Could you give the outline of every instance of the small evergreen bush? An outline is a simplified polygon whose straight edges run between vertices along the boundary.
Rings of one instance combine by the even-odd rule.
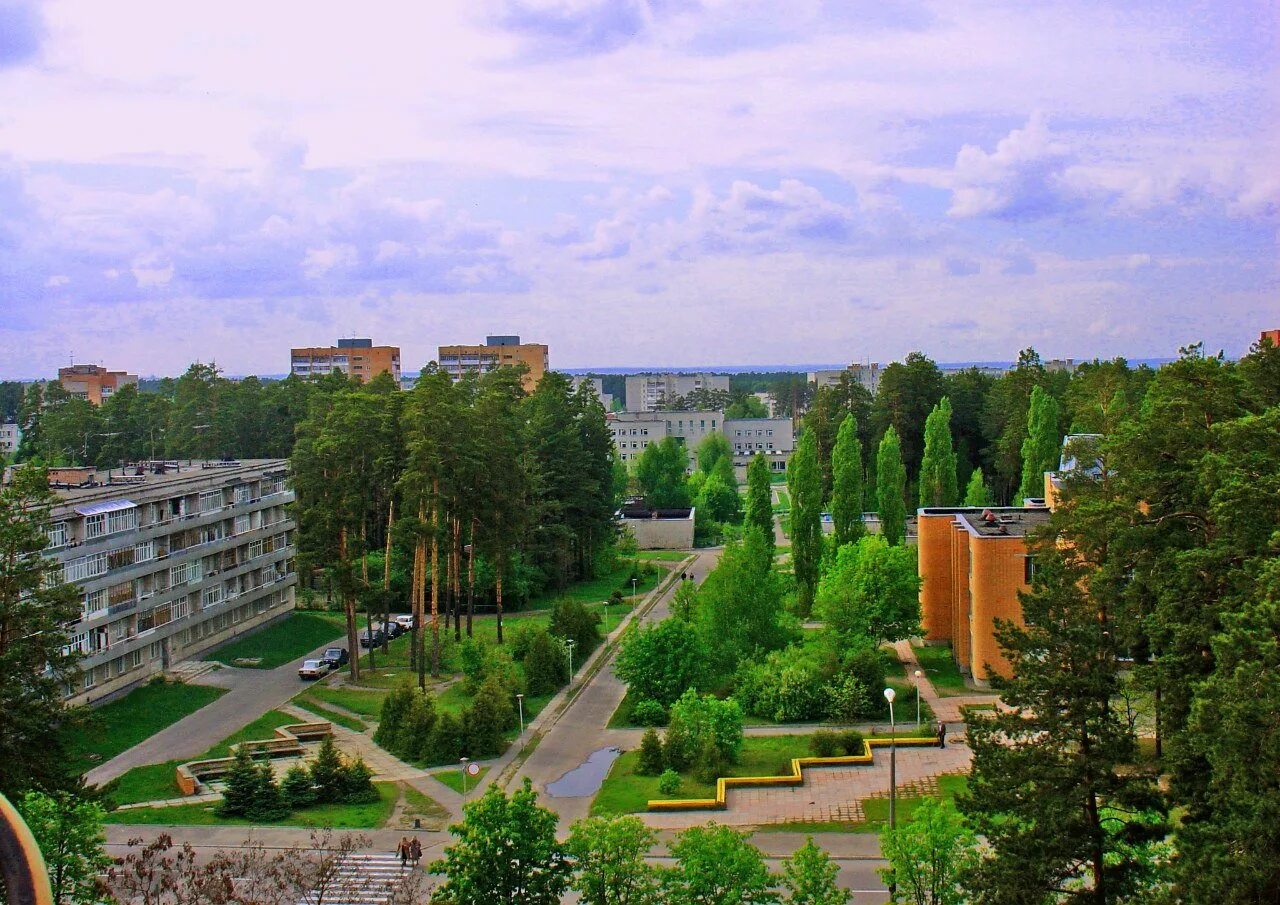
[[[636,772],[640,775],[648,775],[652,776],[661,774],[665,768],[665,764],[662,743],[655,729],[651,727],[643,735],[636,768]]]
[[[681,786],[681,776],[674,770],[668,769],[661,774],[658,783],[658,789],[661,794],[669,796],[674,795],[679,793]]]

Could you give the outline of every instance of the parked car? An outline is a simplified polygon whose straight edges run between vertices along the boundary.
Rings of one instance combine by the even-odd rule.
[[[394,620],[385,624],[375,624],[375,628],[385,630],[389,638],[393,639],[398,637],[406,631],[405,627]]]
[[[330,672],[332,667],[326,660],[318,659],[309,659],[304,661],[302,665],[299,669],[299,677],[304,680],[322,678]]]
[[[414,616],[411,614],[398,614],[393,617],[393,622],[401,627],[402,631],[409,631],[413,629],[414,625]]]
[[[359,634],[359,642],[361,647],[367,649],[381,645],[386,638],[386,633],[381,629],[376,629],[371,632],[366,629]]]
[[[320,659],[329,665],[331,669],[337,669],[346,665],[349,661],[349,654],[347,648],[337,647],[331,647],[326,650]]]

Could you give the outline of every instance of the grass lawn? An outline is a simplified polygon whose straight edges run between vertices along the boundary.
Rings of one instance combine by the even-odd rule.
[[[641,551],[636,554],[636,558],[642,561],[656,561],[677,563],[682,561],[687,558],[690,554],[686,552],[674,550],[651,550],[647,551]]]
[[[715,783],[701,783],[689,773],[682,774],[681,788],[676,795],[664,795],[658,791],[658,776],[639,776],[634,772],[639,756],[638,749],[624,753],[615,762],[591,806],[591,815],[610,815],[642,812],[647,810],[648,800],[664,798],[688,799],[693,798],[714,798]],[[727,776],[757,776],[790,773],[790,762],[792,758],[810,755],[809,736],[801,735],[745,737],[739,762],[731,767]]]
[[[960,695],[971,693],[954,661],[951,645],[924,645],[913,649],[921,668],[932,683],[935,690],[942,696]]]
[[[235,667],[237,659],[260,659],[260,662],[249,668],[274,669],[300,657],[335,639],[344,632],[343,616],[337,613],[306,611],[295,611],[285,618],[262,630],[233,641],[210,655],[211,659]]]
[[[314,701],[302,698],[295,698],[293,702],[295,706],[299,707],[313,714],[318,718],[326,720],[357,732],[363,732],[368,728],[366,724],[360,720],[324,706]]]
[[[153,825],[215,825],[226,826],[251,825],[295,826],[313,828],[358,829],[371,829],[383,826],[389,818],[400,795],[400,790],[395,782],[375,782],[380,797],[376,802],[361,804],[333,804],[319,805],[294,812],[283,819],[266,824],[241,818],[220,818],[214,813],[218,802],[201,802],[165,808],[140,808],[114,812],[113,816],[121,823]]]
[[[463,794],[463,777],[460,764],[458,768],[430,774],[436,779],[460,795]],[[488,767],[481,766],[479,773],[473,777],[468,775],[466,787],[469,795],[488,772]]]
[[[779,489],[777,492],[778,502],[773,505],[773,511],[777,513],[789,511],[790,507],[789,495],[787,491]]]
[[[889,821],[889,802],[887,797],[863,800],[864,821],[852,825],[852,832],[879,832]],[[939,797],[944,800],[950,800],[967,790],[967,775],[946,775],[938,778]],[[899,796],[896,803],[897,819],[900,823],[909,823],[925,796]]]
[[[156,682],[143,685],[124,696],[93,711],[91,725],[67,735],[65,741],[68,754],[76,771],[84,771],[99,763],[107,761],[181,719],[207,705],[225,693],[224,689],[192,684]]]
[[[407,783],[402,783],[405,803],[404,817],[406,827],[411,826],[414,817],[422,821],[422,827],[429,830],[442,830],[446,828],[450,814],[448,810],[432,798]]]
[[[131,769],[115,780],[109,796],[117,805],[182,797],[181,790],[176,786],[175,769],[182,761],[174,760],[162,763],[147,765]],[[230,747],[243,741],[272,738],[275,727],[299,722],[296,717],[273,709],[194,759],[202,759],[230,756]]]
[[[382,703],[389,692],[382,690],[362,690],[344,686],[336,687],[318,684],[312,686],[297,696],[298,700],[334,705],[363,717],[375,719],[380,715]]]
[[[562,599],[574,600],[585,604],[601,602],[609,598],[613,590],[621,590],[624,595],[630,595],[632,591],[630,579],[632,569],[629,561],[610,574],[595,579],[577,582],[560,591],[552,590],[541,596],[533,599],[521,610],[525,612],[550,609],[555,602]],[[660,568],[656,573],[640,575],[636,588],[637,593],[644,593],[653,588],[668,573]],[[681,554],[681,560],[688,554]]]

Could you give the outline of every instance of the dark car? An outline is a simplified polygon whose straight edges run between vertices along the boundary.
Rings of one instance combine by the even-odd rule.
[[[393,639],[398,637],[406,631],[405,627],[398,622],[392,621],[378,628],[385,628],[389,638]]]
[[[380,645],[386,640],[386,633],[380,629],[375,629],[371,633],[367,630],[361,632],[359,638],[359,642],[362,648],[366,649]]]
[[[337,647],[332,647],[325,650],[320,659],[329,664],[332,668],[336,669],[346,665],[349,661],[349,654],[347,648]]]

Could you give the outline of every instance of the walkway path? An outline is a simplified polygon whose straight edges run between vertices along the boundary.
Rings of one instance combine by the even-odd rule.
[[[197,682],[229,689],[228,693],[85,774],[88,784],[103,784],[138,766],[194,758],[242,728],[266,712],[283,704],[301,690],[297,671],[303,660],[314,657],[336,642],[331,641],[289,663],[272,670],[260,670],[225,667],[201,676]]]

